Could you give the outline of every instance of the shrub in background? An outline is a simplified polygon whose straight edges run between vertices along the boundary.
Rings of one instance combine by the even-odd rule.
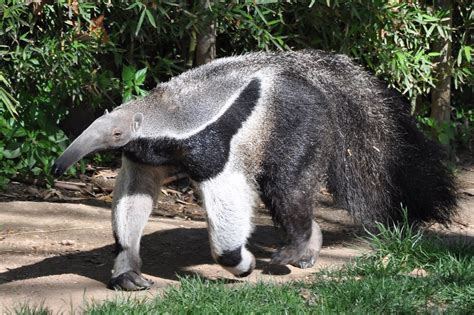
[[[471,1],[459,0],[453,2],[453,25],[448,27],[444,22],[448,13],[425,1],[337,0],[287,1],[211,1],[205,6],[206,1],[127,1],[109,0],[89,2],[76,0],[36,1],[5,0],[0,5],[0,169],[0,186],[4,186],[10,178],[30,176],[50,178],[48,174],[53,160],[68,142],[68,136],[74,136],[106,108],[112,108],[136,96],[143,95],[158,83],[195,65],[196,36],[207,31],[206,25],[214,22],[217,36],[217,57],[257,50],[283,50],[310,47],[349,54],[401,92],[410,100],[423,125],[433,129],[439,141],[447,143],[455,138],[467,143],[471,138],[474,116],[472,107],[473,51],[472,41],[474,20],[474,6]],[[433,44],[438,40],[452,38],[452,57],[449,61],[452,70],[454,111],[449,122],[441,125],[429,117],[430,103],[429,93],[437,82],[433,71],[439,53],[433,50]]]

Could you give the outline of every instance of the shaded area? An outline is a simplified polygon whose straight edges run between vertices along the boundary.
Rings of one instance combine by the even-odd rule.
[[[206,228],[176,228],[145,235],[142,239],[141,255],[143,262],[142,271],[146,274],[164,279],[177,280],[177,275],[181,276],[192,273],[187,270],[191,266],[214,263],[211,256]],[[113,264],[113,244],[87,251],[62,254],[54,257],[46,258],[36,263],[12,269],[0,274],[0,283],[61,274],[75,274],[87,277],[105,283],[109,280],[110,274]],[[261,260],[270,258],[274,249],[278,248],[280,244],[278,233],[272,226],[258,225],[249,243],[249,248],[257,258],[257,269],[264,270],[264,274],[287,274],[291,271],[285,266],[271,266],[266,262]],[[325,246],[332,246],[351,241],[353,237],[350,233],[344,234],[324,230]]]

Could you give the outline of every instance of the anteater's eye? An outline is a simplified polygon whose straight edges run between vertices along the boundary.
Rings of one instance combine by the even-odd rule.
[[[113,131],[113,137],[118,138],[121,136],[121,131],[116,129],[116,130]]]

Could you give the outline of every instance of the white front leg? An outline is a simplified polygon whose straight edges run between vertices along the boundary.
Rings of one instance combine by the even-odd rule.
[[[252,272],[255,266],[255,258],[246,248],[247,240],[253,230],[252,220],[253,207],[255,199],[255,193],[243,174],[230,170],[226,169],[216,177],[200,183],[200,188],[204,201],[204,205],[207,213],[208,229],[211,247],[211,251],[214,259],[227,270],[237,276],[247,276]]]
[[[113,289],[126,290],[139,290],[147,288],[151,286],[152,282],[146,279],[141,275],[140,242],[145,225],[151,212],[163,179],[166,173],[166,168],[158,168],[135,163],[123,156],[122,167],[118,176],[114,191],[114,197],[112,209],[112,224],[114,236],[116,244],[116,255],[112,277],[109,283],[109,287]]]

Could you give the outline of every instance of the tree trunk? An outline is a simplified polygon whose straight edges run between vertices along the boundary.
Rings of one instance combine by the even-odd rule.
[[[197,41],[196,36],[196,31],[194,30],[192,30],[190,36],[190,40],[188,50],[186,65],[187,68],[192,68],[195,54],[196,54]]]
[[[452,42],[451,38],[451,34],[447,34],[446,38],[439,38],[439,40],[434,43],[433,50],[440,53],[440,55],[437,59],[437,64],[435,68],[435,77],[436,79],[435,86],[431,91],[431,118],[435,119],[437,124],[442,124],[450,121],[451,105],[451,46]],[[449,13],[446,20],[442,23],[450,28],[452,25],[452,0],[438,0],[434,2],[435,9],[440,9],[444,11],[448,11]]]
[[[207,19],[207,23],[202,28],[199,32],[197,37],[196,56],[196,65],[201,65],[209,62],[216,58],[216,32],[215,21],[212,19]],[[204,10],[210,13],[211,1],[213,0],[201,0],[201,4],[204,8]]]

